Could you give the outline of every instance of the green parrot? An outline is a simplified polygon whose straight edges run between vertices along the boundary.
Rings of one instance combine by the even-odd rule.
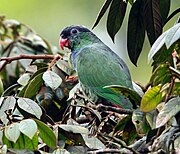
[[[129,99],[124,96],[117,93],[109,88],[103,88],[106,86],[114,85],[118,85],[133,89],[132,81],[128,67],[122,59],[106,45],[93,33],[90,30],[83,26],[76,26],[73,25],[68,27],[64,28],[60,34],[60,39],[59,43],[62,50],[66,47],[70,49],[71,51],[70,61],[74,70],[77,72],[79,80],[83,87],[87,88],[89,91],[97,96],[105,99],[106,100],[122,107],[122,108],[129,109],[133,108],[133,106]]]

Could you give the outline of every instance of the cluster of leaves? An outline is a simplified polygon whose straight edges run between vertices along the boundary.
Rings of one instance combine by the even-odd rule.
[[[137,65],[137,61],[142,50],[143,45],[145,37],[145,32],[146,32],[151,46],[153,44],[157,38],[161,35],[164,25],[175,15],[179,12],[180,12],[180,9],[175,10],[168,18],[168,16],[170,8],[171,0],[135,0],[137,1],[131,0],[106,0],[100,11],[94,24],[93,28],[96,27],[103,16],[108,9],[110,7],[107,19],[107,31],[109,35],[112,39],[114,42],[114,38],[116,34],[120,29],[124,19],[126,12],[126,10],[128,3],[132,6],[129,15],[127,31],[127,46],[129,57],[131,61],[134,65]]]
[[[1,78],[2,82],[0,85],[1,93],[0,106],[0,135],[1,153],[11,152],[12,153],[72,153],[134,153],[157,152],[178,152],[180,140],[179,132],[180,90],[179,86],[180,76],[180,48],[180,23],[178,23],[170,29],[162,34],[154,43],[149,54],[149,61],[153,58],[153,72],[150,84],[148,87],[143,88],[145,94],[141,95],[131,89],[119,86],[108,86],[104,88],[110,88],[124,95],[137,104],[137,109],[130,110],[114,107],[103,102],[93,102],[82,89],[76,77],[72,78],[68,77],[74,73],[69,66],[67,60],[67,55],[63,53],[58,53],[62,56],[46,59],[47,55],[44,55],[44,60],[39,60],[35,54],[57,54],[56,48],[48,44],[48,42],[39,36],[31,29],[25,25],[14,20],[7,20],[1,16],[0,27],[0,44],[1,55],[7,58],[0,58]],[[8,57],[18,56],[20,54],[30,54],[30,60],[23,62],[21,58],[18,60],[16,59],[14,64],[9,64]]]

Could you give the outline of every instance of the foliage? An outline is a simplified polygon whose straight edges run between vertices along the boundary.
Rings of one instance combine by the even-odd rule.
[[[97,26],[101,19],[104,15],[107,10],[109,9],[107,20],[107,31],[109,35],[112,39],[114,42],[114,38],[116,34],[120,29],[123,22],[123,20],[127,11],[126,10],[128,3],[131,7],[129,15],[127,31],[127,46],[129,57],[131,61],[134,65],[137,65],[137,61],[142,50],[143,45],[145,37],[145,33],[146,31],[147,35],[151,47],[156,40],[156,39],[161,35],[163,28],[168,21],[175,15],[180,12],[179,8],[176,10],[168,17],[169,12],[170,8],[171,0],[135,0],[137,1],[131,0],[105,0],[105,2],[101,9],[93,26],[93,28]]]
[[[44,39],[38,35],[29,27],[15,20],[6,20],[5,17],[0,17],[0,51],[1,56],[0,63],[1,74],[0,87],[0,135],[1,153],[68,153],[138,153],[159,152],[169,153],[178,152],[180,139],[179,133],[180,93],[180,24],[179,22],[165,32],[161,34],[161,26],[167,19],[169,7],[169,1],[160,1],[159,6],[156,1],[150,0],[144,1],[138,0],[134,1],[128,1],[132,6],[129,18],[129,25],[128,30],[130,34],[129,41],[134,37],[136,40],[128,47],[138,49],[130,53],[135,57],[134,62],[135,64],[141,51],[144,39],[145,30],[150,33],[149,38],[150,43],[153,44],[148,56],[148,61],[153,60],[153,70],[150,82],[147,87],[141,87],[137,92],[120,85],[105,86],[129,98],[134,105],[134,109],[124,109],[119,107],[97,99],[92,100],[86,90],[81,87],[74,71],[72,71],[67,61],[68,55],[57,50],[57,48],[51,45]],[[110,5],[108,20],[108,31],[113,39],[122,24],[127,5],[124,1],[110,0],[106,0],[97,19],[96,26]],[[149,18],[143,24],[141,19],[145,20],[141,11],[142,4],[146,14]],[[153,19],[158,19],[161,12],[162,23]],[[118,15],[120,10],[121,16]],[[137,20],[134,19],[137,15]]]

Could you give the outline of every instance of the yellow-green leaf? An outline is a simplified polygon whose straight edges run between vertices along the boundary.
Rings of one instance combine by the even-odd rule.
[[[142,98],[140,107],[141,111],[145,112],[149,112],[155,109],[157,105],[161,102],[165,94],[164,92],[161,92],[161,88],[160,86],[157,86],[153,87],[146,92]]]

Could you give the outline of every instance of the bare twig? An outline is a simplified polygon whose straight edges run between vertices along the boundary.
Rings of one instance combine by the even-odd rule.
[[[13,57],[4,57],[0,58],[0,61],[4,61],[4,62],[0,68],[0,72],[2,71],[5,66],[13,61],[19,60],[22,59],[30,59],[34,60],[41,59],[53,59],[55,61],[59,59],[63,59],[62,58],[61,56],[57,54],[58,55],[34,55],[24,54],[20,54],[20,55]]]
[[[102,110],[105,111],[110,111],[115,112],[121,114],[132,114],[133,112],[133,110],[129,109],[116,108],[116,107],[101,105],[103,104],[98,104],[100,105],[95,106],[97,105],[90,105],[91,107],[96,109],[100,111]]]
[[[90,151],[89,150],[88,154],[98,154],[111,153],[121,153],[121,151],[117,149],[98,149],[100,150]]]

